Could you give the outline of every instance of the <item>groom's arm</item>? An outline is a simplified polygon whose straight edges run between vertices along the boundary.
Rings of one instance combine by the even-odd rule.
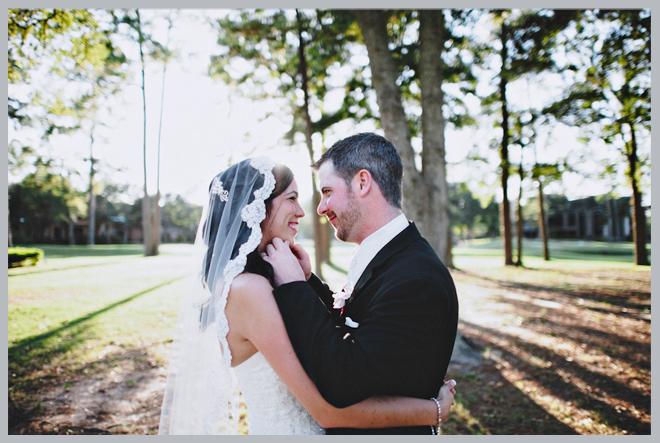
[[[307,281],[313,290],[326,307],[326,308],[333,318],[336,324],[340,321],[340,314],[339,310],[333,308],[334,299],[332,298],[333,293],[330,289],[329,286],[319,279],[316,275],[312,273],[310,279]]]
[[[346,337],[346,328],[337,326],[328,310],[320,301],[311,284],[307,282],[294,282],[282,285],[273,291],[290,338],[301,364],[326,400],[337,407],[344,407],[354,404],[374,395],[400,395],[424,397],[439,389],[444,374],[438,374],[440,348],[438,342],[443,333],[443,326],[451,323],[446,298],[438,294],[437,281],[414,279],[402,279],[377,294],[357,329],[352,330],[351,336]]]

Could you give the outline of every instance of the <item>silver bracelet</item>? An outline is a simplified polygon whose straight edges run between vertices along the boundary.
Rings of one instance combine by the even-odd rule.
[[[440,435],[441,425],[441,420],[442,422],[441,415],[441,406],[439,402],[436,398],[431,398],[435,403],[437,407],[438,415],[438,421],[437,426],[431,426],[432,434],[435,435]]]

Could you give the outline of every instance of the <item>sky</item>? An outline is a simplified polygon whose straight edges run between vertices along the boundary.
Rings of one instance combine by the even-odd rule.
[[[187,19],[176,21],[170,36],[170,46],[180,52],[180,57],[169,64],[166,71],[161,142],[160,175],[160,194],[179,194],[193,203],[203,204],[211,178],[230,164],[249,156],[265,155],[290,167],[295,174],[303,201],[311,199],[311,181],[310,160],[302,136],[296,145],[290,146],[282,139],[290,126],[289,112],[274,101],[254,101],[238,95],[236,91],[219,80],[213,80],[206,74],[211,54],[219,54],[215,31],[202,19],[199,11],[187,10],[182,12]],[[115,183],[130,183],[132,187],[131,199],[141,196],[144,181],[142,141],[142,98],[138,74],[134,72],[134,80],[114,101],[109,125],[100,129],[94,143],[94,157],[100,159],[101,179],[106,178]],[[497,178],[494,165],[497,161],[497,151],[486,147],[498,133],[489,126],[474,130],[446,130],[446,146],[449,180],[454,182],[470,180],[474,191],[493,192]],[[148,62],[146,78],[148,193],[155,194],[158,132],[162,77],[162,63]],[[78,170],[81,176],[71,178],[81,190],[86,187],[89,171],[89,139],[82,134],[54,137],[47,148],[55,155],[64,157],[66,166]],[[539,160],[578,152],[586,148],[577,140],[577,131],[566,128],[555,131],[540,139]],[[570,199],[609,191],[609,186],[603,182],[587,182],[580,176],[567,176],[565,188],[547,187],[547,192],[565,192]],[[520,101],[546,100],[554,91],[531,84],[510,88],[510,99]],[[382,132],[371,123],[357,125],[343,121],[333,132],[326,135],[325,145],[329,146],[345,136],[364,131]],[[491,165],[479,167],[465,162],[465,155],[472,150],[477,150],[491,159]],[[155,39],[166,42],[165,20],[157,20],[154,32]],[[137,44],[128,44],[121,47],[132,58],[137,57]],[[9,137],[30,137],[24,130],[17,135],[9,123]],[[510,184],[512,202],[517,196],[517,185],[515,177]],[[205,15],[210,17],[224,14],[223,10],[206,10]],[[483,170],[478,176],[487,186],[478,186],[474,168]],[[511,149],[511,162],[519,161],[519,152]],[[144,11],[148,17],[163,11]],[[274,115],[268,118],[262,118],[268,110]],[[320,138],[314,137],[315,146],[320,146]],[[480,113],[478,106],[474,103],[473,112]],[[622,187],[620,192],[626,196],[627,187]],[[486,80],[482,87],[491,87]]]

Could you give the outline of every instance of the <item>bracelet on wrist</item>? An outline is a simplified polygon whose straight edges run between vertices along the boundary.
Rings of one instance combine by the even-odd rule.
[[[442,422],[441,415],[441,406],[439,402],[436,398],[431,398],[435,403],[437,408],[438,416],[437,426],[431,426],[433,436],[434,435],[440,435],[441,425],[441,420]]]

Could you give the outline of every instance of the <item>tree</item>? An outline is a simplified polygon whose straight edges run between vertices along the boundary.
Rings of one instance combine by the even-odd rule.
[[[83,195],[74,189],[63,171],[55,165],[53,160],[38,157],[35,165],[35,172],[29,174],[19,183],[12,184],[9,188],[10,223],[20,227],[15,236],[18,243],[30,243],[46,241],[44,232],[58,224],[68,224],[82,215],[86,209]]]
[[[568,125],[581,127],[594,131],[588,138],[599,137],[609,146],[615,146],[625,159],[627,166],[627,178],[632,190],[633,240],[635,247],[635,264],[640,265],[650,265],[646,248],[646,223],[639,183],[646,160],[640,156],[639,140],[644,133],[650,134],[651,110],[651,10],[595,10],[582,13],[576,27],[576,38],[568,40],[575,45],[573,52],[576,56],[567,67],[574,75],[570,86],[560,100],[548,107],[546,111]],[[610,169],[615,170],[617,165],[613,165]]]
[[[446,81],[471,83],[472,79],[470,71],[461,58],[454,56],[453,65],[445,64],[446,47],[457,51],[464,40],[452,34],[445,23],[445,10],[403,11],[361,10],[355,12],[369,56],[372,86],[375,90],[379,108],[380,122],[386,137],[395,144],[403,161],[404,169],[403,193],[404,197],[404,212],[417,221],[423,234],[429,241],[445,264],[452,267],[451,248],[452,244],[448,210],[448,196],[444,146],[445,114],[444,107],[450,108],[449,120],[456,126],[473,122],[467,115],[456,113],[445,99],[442,87]],[[412,136],[418,134],[421,122],[422,150],[419,156],[412,147]],[[403,100],[421,108],[421,120],[414,117],[414,112],[407,116]],[[418,39],[408,42],[408,34],[416,32],[415,25],[419,25]],[[452,22],[458,23],[470,14],[465,13],[464,17],[454,16]],[[451,102],[461,103],[453,96]]]
[[[97,126],[103,125],[103,118],[99,115],[110,110],[108,103],[109,98],[120,91],[126,76],[127,59],[123,53],[111,45],[108,40],[99,57],[102,61],[98,64],[90,63],[86,58],[78,57],[74,66],[61,74],[71,82],[77,82],[85,92],[70,99],[58,94],[54,102],[44,104],[52,117],[73,118],[74,125],[69,127],[56,121],[50,124],[58,130],[49,130],[49,133],[58,132],[68,133],[72,131],[82,129],[88,131],[89,137],[89,157],[90,165],[89,184],[88,239],[87,243],[91,245],[95,244],[96,224],[96,210],[95,177],[98,161],[94,156],[94,144]]]
[[[451,252],[452,240],[449,218],[449,202],[446,172],[445,149],[445,119],[443,113],[444,95],[442,90],[443,68],[443,53],[445,38],[445,22],[443,10],[423,10],[419,12],[420,30],[420,52],[419,73],[422,107],[422,171],[426,188],[423,194],[425,198],[424,207],[428,208],[423,213],[425,217],[423,225],[427,240],[432,244],[447,266],[453,267]]]
[[[364,102],[360,88],[365,89],[357,74],[345,84],[342,105],[337,111],[326,113],[323,108],[325,97],[331,87],[327,82],[335,66],[350,66],[347,45],[357,40],[351,20],[346,20],[344,15],[328,11],[315,11],[257,10],[232,13],[218,21],[218,43],[223,49],[223,53],[213,57],[209,71],[212,77],[220,78],[237,89],[245,91],[253,100],[276,97],[282,100],[285,108],[289,109],[292,120],[291,129],[286,136],[293,145],[296,133],[303,133],[311,163],[316,161],[320,155],[312,146],[312,136],[318,132],[323,140],[324,131],[341,120],[366,118],[368,114],[355,105]],[[321,262],[329,260],[329,225],[317,214],[313,214],[315,247],[315,273],[322,275]],[[313,206],[319,206],[320,195],[315,183],[316,179],[313,175]],[[240,71],[232,63],[239,59],[250,62],[250,68]],[[312,111],[320,115],[319,119],[311,119]],[[272,85],[277,93],[272,92]]]
[[[197,228],[202,215],[202,207],[188,202],[181,195],[174,195],[167,194],[165,197],[165,202],[163,206],[163,225],[164,229],[173,228],[180,230],[176,239],[178,241],[193,243],[195,239]]]
[[[59,74],[68,66],[82,60],[94,66],[101,66],[107,49],[112,44],[107,34],[99,27],[98,18],[103,15],[102,11],[51,9],[8,9],[8,81],[10,85],[31,85],[33,73],[40,68],[45,68],[52,73]],[[29,111],[37,92],[43,89],[43,81],[38,88],[32,88],[28,94],[16,94],[16,89],[10,86],[8,96],[8,117],[19,124],[32,124],[34,117]]]
[[[133,32],[131,36],[138,44],[140,60],[141,86],[143,106],[143,173],[144,179],[142,207],[143,213],[142,222],[145,256],[151,256],[158,255],[159,250],[161,223],[159,202],[160,198],[159,189],[153,197],[148,194],[147,159],[147,116],[145,74],[145,66],[146,58],[164,54],[167,61],[170,53],[145,30],[150,23],[143,22],[139,9],[127,10],[113,16],[116,27],[122,24],[127,25]],[[145,53],[146,49],[150,52]]]
[[[46,138],[56,133],[64,134],[81,128],[83,122],[87,122],[90,139],[89,234],[89,243],[94,244],[95,222],[95,205],[94,186],[95,160],[93,155],[94,131],[98,122],[97,111],[104,106],[105,98],[117,92],[123,79],[124,55],[112,43],[107,11],[41,9],[10,9],[8,15],[9,42],[8,47],[9,119],[18,125],[40,125]],[[33,85],[33,72],[41,72],[38,85]],[[44,79],[54,84],[46,86]],[[73,126],[67,119],[73,118]]]
[[[415,153],[412,147],[410,129],[402,101],[402,94],[397,82],[399,74],[389,47],[387,14],[381,10],[357,10],[355,12],[369,56],[372,85],[376,92],[381,124],[387,138],[394,143],[402,159],[404,172],[403,189],[403,210],[408,216],[423,221],[422,232],[429,235],[426,231],[429,227],[424,222],[433,222],[424,214],[430,214],[426,205],[446,205],[439,211],[444,211],[446,222],[441,225],[445,232],[431,238],[433,247],[446,265],[452,266],[451,255],[451,234],[448,216],[449,202],[446,178],[441,173],[440,180],[431,182],[434,172],[432,166],[442,168],[444,164],[444,128],[441,108],[443,101],[442,92],[428,85],[442,84],[442,62],[435,58],[442,54],[442,36],[445,30],[440,11],[430,12],[420,20],[420,39],[432,39],[421,43],[425,56],[420,59],[420,73],[424,72],[423,96],[427,98],[426,103],[422,97],[422,115],[426,112],[425,106],[429,106],[430,119],[423,121],[428,122],[424,136],[428,134],[430,139],[423,148],[431,150],[422,155],[422,171],[418,170],[415,164]],[[478,364],[471,350],[458,332],[452,361],[456,362],[460,361],[473,365]],[[442,124],[442,135],[427,126],[438,123]],[[431,90],[424,93],[424,85]],[[440,111],[436,106],[440,103]]]
[[[509,147],[511,143],[510,104],[507,95],[507,89],[512,82],[531,73],[537,74],[552,70],[555,66],[552,56],[557,43],[557,38],[561,31],[565,29],[578,14],[575,10],[492,10],[491,13],[497,26],[497,46],[487,47],[486,52],[497,53],[500,65],[500,71],[497,75],[498,79],[498,90],[482,102],[487,106],[497,103],[500,108],[502,135],[499,151],[500,155],[500,165],[499,169],[503,194],[501,206],[500,227],[504,251],[505,265],[514,265],[512,254],[512,233],[508,192],[508,179],[510,174]]]

